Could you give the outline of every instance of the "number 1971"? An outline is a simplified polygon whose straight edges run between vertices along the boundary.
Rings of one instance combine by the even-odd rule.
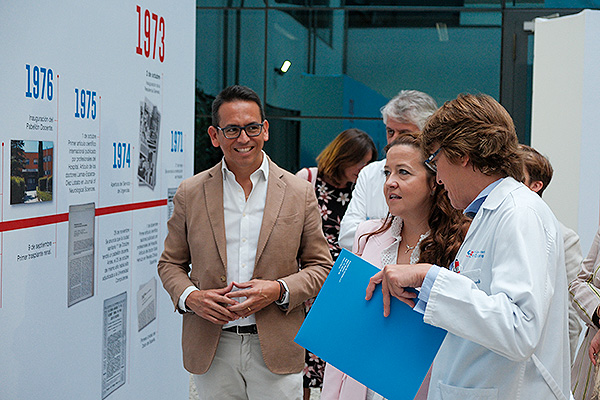
[[[171,131],[171,152],[183,152],[183,132],[179,131]]]

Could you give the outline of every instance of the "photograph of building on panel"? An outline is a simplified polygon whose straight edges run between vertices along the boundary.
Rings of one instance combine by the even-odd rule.
[[[11,140],[11,175],[10,204],[29,204],[52,200],[53,196],[53,142],[49,141],[19,140]]]

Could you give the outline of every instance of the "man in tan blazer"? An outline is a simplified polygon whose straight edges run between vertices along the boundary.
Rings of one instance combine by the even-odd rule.
[[[304,350],[292,341],[304,319],[303,302],[317,294],[331,268],[332,262],[326,241],[322,234],[321,219],[312,185],[280,168],[261,150],[269,135],[268,125],[259,97],[251,89],[241,86],[232,86],[223,90],[213,102],[212,125],[208,130],[213,146],[221,148],[225,156],[219,164],[182,182],[174,198],[174,212],[168,223],[168,233],[158,267],[158,273],[177,310],[183,313],[183,366],[192,373],[201,399],[300,399],[302,395],[302,369],[304,365]]]

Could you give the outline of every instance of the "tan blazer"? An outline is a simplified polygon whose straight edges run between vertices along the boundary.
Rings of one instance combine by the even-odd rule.
[[[321,228],[321,218],[313,188],[309,183],[280,168],[269,159],[269,174],[265,209],[259,239],[253,278],[269,280],[284,278],[290,292],[289,307],[286,313],[273,303],[255,314],[264,361],[272,372],[280,374],[300,372],[304,365],[304,349],[292,342],[304,318],[303,302],[317,295],[332,265],[332,260]],[[174,212],[168,223],[168,233],[158,265],[158,273],[176,308],[181,295],[188,286],[194,285],[201,290],[226,287],[227,281],[227,261],[223,203],[223,180],[220,162],[214,167],[183,181],[179,187],[174,198]],[[221,332],[221,326],[212,323],[192,313],[184,313],[183,318],[182,346],[184,367],[190,372],[201,375],[208,370],[215,355]]]

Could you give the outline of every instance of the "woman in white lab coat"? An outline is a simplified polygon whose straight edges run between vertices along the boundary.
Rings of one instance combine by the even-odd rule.
[[[428,120],[423,133],[424,150],[430,155],[425,164],[436,170],[438,183],[443,184],[454,207],[475,216],[452,266],[454,272],[429,264],[387,266],[372,278],[367,291],[367,297],[371,296],[377,285],[381,284],[384,300],[384,310],[389,311],[389,295],[408,302],[416,296],[403,289],[407,287],[421,287],[416,309],[424,313],[424,321],[449,331],[433,363],[428,399],[450,400],[481,399],[569,399],[569,351],[567,309],[567,287],[562,240],[558,223],[548,206],[533,192],[519,182],[522,176],[522,164],[517,149],[517,140],[512,120],[504,108],[488,95],[460,95],[457,99],[447,102]]]

